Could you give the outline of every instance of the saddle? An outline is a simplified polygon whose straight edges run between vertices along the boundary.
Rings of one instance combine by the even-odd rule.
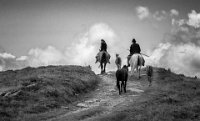
[[[106,62],[110,63],[109,58],[110,60],[110,54],[108,52],[104,51],[99,51],[101,52],[97,53],[96,58],[96,63],[99,62],[101,62],[102,56],[104,52],[106,55]]]
[[[145,65],[145,61],[141,54],[136,53],[134,54],[133,55],[137,54],[138,55],[137,62],[138,67],[140,65],[144,66]],[[130,66],[130,60],[132,56],[132,55],[128,55],[127,60],[128,65]]]

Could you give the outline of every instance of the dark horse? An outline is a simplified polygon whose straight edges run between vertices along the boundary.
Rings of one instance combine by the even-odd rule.
[[[107,57],[105,52],[102,52],[101,59],[100,60],[101,74],[105,73],[106,71]]]
[[[101,75],[102,74],[106,72],[106,64],[109,63],[110,55],[105,51],[100,51],[96,56],[96,63],[99,62],[100,62],[101,71]]]
[[[126,88],[128,77],[128,68],[125,64],[122,69],[118,69],[116,72],[117,84],[118,90],[119,88],[119,94],[121,94],[122,90],[123,87],[125,94],[126,92]],[[121,85],[120,83],[121,81]]]

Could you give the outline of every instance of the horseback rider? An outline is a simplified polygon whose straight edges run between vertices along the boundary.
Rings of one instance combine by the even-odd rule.
[[[106,54],[107,59],[106,57],[106,59],[109,64],[110,62],[109,58],[110,60],[110,55],[107,51],[107,45],[105,41],[106,40],[101,39],[101,46],[99,50],[100,52],[97,54],[96,59],[96,64],[99,60],[100,53],[104,51]]]
[[[130,55],[132,55],[136,53],[139,53],[139,55],[141,51],[140,47],[138,43],[137,44],[135,39],[132,40],[132,45],[130,47]]]
[[[101,39],[101,46],[100,51],[106,51],[107,53],[107,45],[105,41],[106,40]]]
[[[133,38],[132,41],[132,45],[130,47],[130,53],[127,58],[127,62],[128,66],[130,66],[129,61],[132,55],[138,53],[136,54],[140,54],[141,50],[139,44],[135,42],[137,41]]]

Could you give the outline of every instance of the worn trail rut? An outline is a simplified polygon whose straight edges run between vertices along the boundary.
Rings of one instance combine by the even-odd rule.
[[[129,103],[133,102],[143,91],[142,89],[142,85],[137,81],[138,82],[128,80],[127,85],[127,93],[123,93],[120,95],[119,96],[118,91],[115,85],[116,84],[116,80],[113,76],[109,75],[99,75],[102,80],[99,85],[97,89],[93,92],[92,93],[92,97],[83,101],[78,103],[76,106],[77,108],[74,110],[70,111],[65,114],[59,115],[48,120],[49,121],[74,121],[78,120],[85,121],[91,121],[96,119],[94,118],[102,117],[100,116],[106,115],[114,111],[120,110],[120,108],[127,106],[128,108],[129,104]]]

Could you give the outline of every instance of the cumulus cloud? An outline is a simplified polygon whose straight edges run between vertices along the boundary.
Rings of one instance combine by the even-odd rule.
[[[28,59],[28,57],[26,56],[22,56],[15,59],[18,61],[24,61]]]
[[[174,18],[172,18],[172,25],[178,26],[187,25],[188,25],[195,28],[200,28],[200,13],[198,13],[194,10],[192,10],[191,13],[188,13],[188,19],[178,19],[178,20]]]
[[[198,13],[194,10],[192,10],[191,13],[188,14],[189,19],[187,23],[189,23],[187,24],[196,28],[199,28],[200,26],[200,13]]]
[[[62,52],[58,50],[55,47],[51,46],[46,47],[48,48],[42,49],[38,48],[32,49],[29,51],[27,60],[28,60],[29,65],[35,67],[40,66],[55,65],[60,64],[58,65],[63,64],[66,62],[66,58]]]
[[[0,53],[0,71],[7,70],[18,69],[22,68],[26,66],[26,63],[24,61],[18,60],[17,60],[15,56],[9,53],[3,52],[4,53]]]
[[[185,19],[181,19],[177,20],[173,18],[172,17],[171,24],[175,26],[177,26],[175,25],[180,26],[186,24],[186,20]]]
[[[70,63],[77,64],[82,64],[86,63],[91,60],[89,59],[95,59],[93,58],[95,57],[91,58],[91,56],[95,56],[94,54],[95,54],[94,52],[96,48],[94,43],[96,42],[92,42],[89,38],[88,32],[87,32],[85,33],[78,38],[79,39],[78,42],[72,44],[72,46],[68,48],[65,52],[65,54],[69,59]]]
[[[100,48],[100,40],[103,39],[107,42],[108,47],[108,51],[111,55],[111,56],[115,54],[115,50],[119,50],[120,49],[120,45],[116,46],[118,39],[118,38],[113,29],[108,25],[104,23],[99,23],[92,25],[89,29],[89,30],[79,34],[72,42],[69,47],[62,51],[52,46],[48,46],[45,48],[31,48],[26,56],[16,57],[13,55],[9,53],[0,53],[0,71],[4,70],[15,69],[19,69],[28,66],[37,67],[39,66],[56,65],[72,64],[77,65],[91,65],[94,71],[98,73],[98,65],[95,65],[95,57]],[[115,66],[116,65],[112,64],[107,67],[111,69],[115,67]],[[114,58],[111,58],[111,61],[114,61]]]
[[[187,75],[190,76],[200,76],[200,45],[199,40],[200,42],[200,38],[199,34],[200,30],[195,28],[195,27],[187,25],[188,24],[184,24],[172,29],[175,29],[172,31],[164,37],[163,42],[158,45],[156,49],[153,51],[151,56],[147,62],[148,63],[155,66],[159,66],[167,68],[171,68],[174,72],[178,73],[182,73]]]
[[[179,14],[178,10],[174,9],[171,9],[170,12],[170,16],[178,16]]]
[[[103,38],[103,39],[108,40],[109,44],[113,44],[114,41],[116,41],[116,35],[114,31],[111,27],[104,23],[100,23],[93,25],[90,29],[88,33],[89,39],[89,41],[96,42]]]
[[[157,48],[153,51],[151,59],[154,60],[152,64],[151,62],[152,65],[159,66],[167,68],[171,68],[174,72],[178,73],[182,73],[191,76],[195,76],[200,74],[200,47],[196,46],[196,45],[191,43],[189,44],[174,45],[171,43],[164,43],[160,44],[158,48]]]
[[[118,38],[113,29],[108,25],[104,23],[97,23],[90,27],[90,29],[86,32],[85,33],[81,33],[79,37],[77,38],[78,40],[78,42],[73,43],[71,47],[66,50],[65,52],[66,56],[72,60],[68,63],[87,65],[91,65],[92,66],[94,71],[98,72],[98,65],[95,65],[95,57],[98,52],[99,52],[100,46],[100,40],[103,39],[105,40],[108,46],[108,52],[110,53],[111,57],[111,61],[114,61],[114,58],[111,56],[114,55],[116,50],[119,50],[117,49],[121,47],[120,46],[116,46],[118,39]],[[112,64],[108,66],[108,69],[110,69],[114,67],[115,65]],[[112,49],[111,47],[112,45]]]
[[[67,64],[67,58],[61,51],[56,49],[56,48],[52,46],[49,46],[43,49],[39,48],[37,48],[32,49],[28,52],[27,56],[15,57],[14,55],[7,53],[0,53],[0,71],[7,70],[11,70],[20,69],[28,66],[35,67],[41,66],[54,65],[58,65]]]
[[[14,59],[15,57],[15,56],[9,53],[5,53],[7,52],[3,53],[0,53],[0,57],[2,58],[9,59]]]
[[[160,62],[160,61],[165,55],[167,51],[171,46],[171,44],[167,43],[160,43],[157,48],[155,48],[150,57],[151,58],[147,58],[147,62],[146,60],[147,65],[162,66]]]
[[[153,18],[158,21],[161,21],[167,18],[167,12],[163,10],[161,11],[157,11],[153,14]]]
[[[137,16],[140,17],[138,18],[142,20],[149,17],[150,13],[149,9],[147,8],[149,7],[139,6],[136,8]]]
[[[170,16],[174,18],[175,17],[179,15],[179,11],[175,9],[171,9],[170,11],[161,10],[153,12],[154,11],[149,10],[149,8],[145,6],[139,6],[137,7],[136,8],[136,12],[137,16],[140,20],[149,19],[147,20],[152,20],[161,21],[166,19],[170,17]]]

